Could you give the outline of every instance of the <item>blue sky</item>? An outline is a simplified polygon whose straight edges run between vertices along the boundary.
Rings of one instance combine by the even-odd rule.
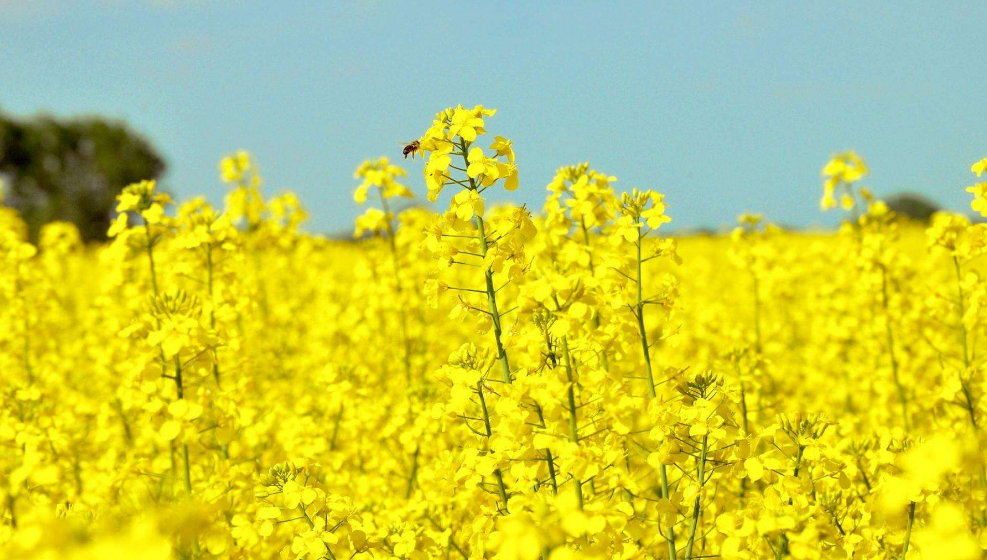
[[[773,221],[802,225],[834,223],[818,211],[819,171],[831,152],[853,148],[866,157],[873,171],[866,184],[879,194],[915,190],[953,208],[968,208],[969,165],[987,154],[987,67],[984,62],[987,3],[873,2],[521,2],[160,0],[0,0],[0,110],[19,116],[45,111],[64,116],[96,113],[124,119],[153,139],[171,164],[164,184],[179,197],[203,194],[218,202],[225,191],[217,179],[217,159],[238,147],[252,151],[262,166],[268,192],[290,189],[299,193],[312,214],[311,231],[346,232],[359,210],[352,202],[352,171],[363,158],[385,155],[400,159],[400,142],[419,137],[439,109],[458,103],[499,108],[487,129],[515,140],[522,187],[509,198],[538,208],[556,167],[585,160],[619,178],[617,186],[653,188],[665,193],[674,226],[727,225],[742,211],[760,211]],[[408,161],[409,181],[418,193],[424,193],[420,161]]]

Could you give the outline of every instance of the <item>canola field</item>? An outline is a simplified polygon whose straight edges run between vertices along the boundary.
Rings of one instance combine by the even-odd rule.
[[[987,227],[959,214],[939,213],[928,225],[901,220],[862,186],[867,164],[853,152],[838,154],[822,168],[822,208],[846,214],[840,230],[809,235],[781,231],[757,215],[743,214],[732,236],[670,237],[661,227],[676,216],[657,191],[617,188],[615,177],[584,164],[562,167],[547,189],[543,209],[486,204],[487,190],[517,189],[521,183],[511,141],[495,134],[494,109],[457,107],[442,111],[406,154],[426,160],[424,178],[412,178],[387,158],[367,161],[356,170],[354,202],[367,208],[356,224],[357,243],[336,242],[302,231],[305,211],[294,195],[265,196],[257,164],[241,151],[223,160],[219,169],[230,190],[222,209],[197,199],[175,204],[148,181],[124,189],[107,245],[84,247],[72,225],[50,223],[34,245],[14,211],[0,213],[0,559],[456,559],[545,560],[604,559],[980,559],[987,549],[987,405],[985,392],[987,285],[978,261],[987,249]],[[455,193],[441,213],[408,205],[416,198],[436,199],[441,191]],[[973,210],[987,211],[987,182],[971,186]]]

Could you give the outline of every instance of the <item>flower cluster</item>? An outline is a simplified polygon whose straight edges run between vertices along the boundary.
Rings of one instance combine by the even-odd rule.
[[[857,203],[853,187],[857,182],[869,173],[869,169],[863,158],[853,151],[848,151],[835,154],[823,168],[821,174],[825,179],[823,183],[824,193],[819,204],[824,211],[837,206],[836,194],[842,189],[839,201],[839,205],[845,210],[853,209]],[[863,195],[868,196],[865,190]]]

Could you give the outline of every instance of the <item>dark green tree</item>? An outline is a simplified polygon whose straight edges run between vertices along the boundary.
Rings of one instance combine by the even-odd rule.
[[[890,196],[885,201],[889,208],[899,216],[903,216],[916,221],[927,222],[934,213],[942,209],[937,203],[926,197],[919,194],[906,192]]]
[[[68,221],[77,225],[83,238],[88,241],[104,239],[114,210],[116,195],[128,184],[145,179],[156,179],[165,171],[165,162],[149,142],[124,124],[93,117],[64,120],[43,116],[20,120],[0,115],[0,175],[4,176],[6,187],[4,203],[19,210],[27,223],[33,240],[43,224],[57,220]]]

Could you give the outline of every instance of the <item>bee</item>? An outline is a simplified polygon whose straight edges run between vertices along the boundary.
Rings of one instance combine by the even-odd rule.
[[[410,154],[413,160],[416,154],[420,151],[420,143],[417,139],[411,142],[404,145],[402,152],[405,160]]]

